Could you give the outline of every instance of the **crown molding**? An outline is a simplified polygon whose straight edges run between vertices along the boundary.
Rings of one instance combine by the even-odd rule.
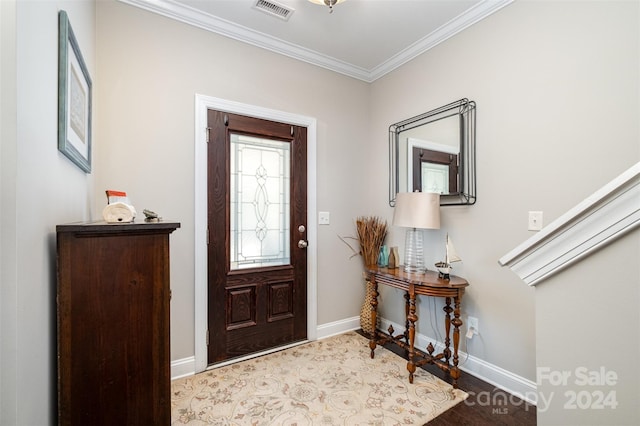
[[[640,161],[544,228],[538,233],[499,259],[499,265],[510,267],[527,285],[535,285],[575,263],[600,248],[640,226]]]
[[[372,69],[366,69],[337,59],[232,22],[200,11],[172,0],[118,0],[121,2],[212,32],[308,63],[360,80],[370,83],[392,71],[400,66],[509,4],[515,0],[484,0],[422,39],[414,43],[388,60]]]
[[[370,70],[368,82],[372,82],[403,65],[418,56],[459,33],[465,29],[487,17],[513,2],[515,0],[484,0],[473,7],[445,24],[425,37],[417,41],[388,60]]]
[[[214,16],[175,2],[171,0],[118,0],[124,3],[144,9],[175,20],[243,42],[258,47],[318,66],[361,80],[368,81],[369,77],[368,70],[353,65],[300,46],[238,24]]]

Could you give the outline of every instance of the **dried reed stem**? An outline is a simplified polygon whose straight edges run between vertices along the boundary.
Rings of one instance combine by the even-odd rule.
[[[358,238],[364,262],[366,266],[375,265],[377,262],[380,250],[386,236],[387,230],[387,223],[378,217],[373,216],[371,217],[358,217],[356,220]]]

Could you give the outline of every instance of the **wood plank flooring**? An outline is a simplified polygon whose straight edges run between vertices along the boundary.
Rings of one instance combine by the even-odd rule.
[[[458,381],[458,387],[470,394],[467,399],[428,423],[429,426],[459,426],[463,425],[476,426],[487,426],[516,425],[521,426],[536,425],[536,407],[467,373],[463,372],[461,377]],[[451,381],[447,374],[435,366],[425,364],[424,369],[435,376],[451,384]],[[386,348],[407,359],[406,351],[393,344],[387,344]],[[367,336],[363,331],[359,330],[360,335]]]

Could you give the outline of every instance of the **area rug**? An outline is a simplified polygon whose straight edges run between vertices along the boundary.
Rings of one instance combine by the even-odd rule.
[[[413,384],[409,383],[405,359],[381,347],[376,348],[375,358],[371,359],[367,339],[353,331],[235,364],[211,370],[172,382],[172,424],[207,425],[411,425],[422,425],[465,399],[468,395],[421,369],[416,370]]]

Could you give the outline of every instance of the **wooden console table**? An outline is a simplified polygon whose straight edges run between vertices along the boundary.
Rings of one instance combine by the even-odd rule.
[[[376,346],[392,342],[408,350],[408,360],[409,382],[413,384],[413,378],[416,368],[426,364],[433,364],[447,372],[453,380],[453,386],[457,389],[457,380],[460,376],[458,352],[460,333],[459,328],[463,323],[460,317],[460,309],[461,301],[465,288],[470,284],[465,280],[452,274],[449,279],[440,278],[436,271],[428,271],[423,274],[405,273],[402,267],[394,269],[381,268],[374,266],[366,267],[366,277],[374,284],[373,298],[371,304],[371,317],[373,333],[370,340],[371,358],[374,358]],[[425,352],[415,349],[414,345],[415,333],[415,324],[418,319],[416,312],[416,295],[422,295],[445,298],[445,305],[443,309],[445,313],[445,347],[442,353],[434,354],[435,349],[430,342]],[[377,329],[378,284],[382,284],[405,291],[405,314],[406,318],[405,331],[401,334],[394,336],[394,331],[391,325],[388,330],[388,334]],[[450,348],[450,335],[451,325],[453,325],[453,357]],[[453,298],[453,308],[450,306]]]

